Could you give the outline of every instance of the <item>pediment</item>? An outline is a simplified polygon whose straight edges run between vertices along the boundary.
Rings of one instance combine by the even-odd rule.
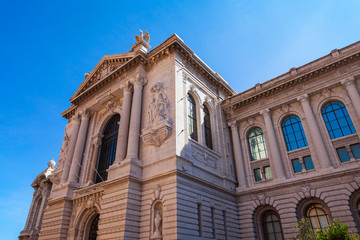
[[[80,95],[95,85],[107,76],[114,72],[115,71],[130,60],[135,57],[136,54],[132,53],[126,53],[124,54],[120,54],[110,55],[104,56],[94,68],[91,72],[85,74],[85,80],[81,83],[79,88],[78,89],[70,99],[70,102],[78,96]]]

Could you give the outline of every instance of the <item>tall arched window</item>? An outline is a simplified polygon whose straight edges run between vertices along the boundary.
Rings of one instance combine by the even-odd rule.
[[[88,240],[96,240],[98,236],[97,233],[98,229],[99,215],[97,215],[92,221],[90,227],[88,236]]]
[[[196,104],[194,98],[190,95],[189,94],[187,99],[188,101],[188,133],[190,137],[194,140],[198,141],[197,126],[196,106]]]
[[[330,221],[328,210],[321,204],[317,203],[313,204],[311,204],[307,209],[306,213],[306,217],[310,219],[310,222],[313,229],[318,229],[325,228],[329,226],[331,222]]]
[[[100,156],[98,165],[97,170],[98,173],[96,179],[96,183],[98,183],[106,180],[107,178],[107,174],[106,170],[108,169],[110,165],[112,165],[115,159],[116,148],[117,144],[118,128],[118,123],[120,119],[120,115],[116,114],[111,118],[107,124],[104,132],[104,136],[102,140],[102,142]]]
[[[301,121],[299,117],[294,115],[292,115],[287,117],[283,120],[282,127],[285,140],[287,146],[287,150],[290,151],[308,146],[307,140],[305,135]]]
[[[347,110],[343,103],[337,102],[330,102],[325,105],[322,110],[322,115],[331,139],[333,139],[352,134],[356,132],[354,127]]]
[[[205,138],[205,142],[207,147],[211,149],[213,149],[212,141],[211,128],[210,113],[208,109],[205,105],[203,105],[204,117],[204,122]]]
[[[273,211],[269,211],[265,213],[262,218],[262,222],[264,237],[267,240],[283,240],[283,236],[280,219],[279,218],[277,214]]]
[[[260,159],[267,158],[268,156],[268,154],[264,137],[263,130],[257,126],[249,131],[247,138],[248,138],[248,142],[250,150],[251,160],[252,161]]]

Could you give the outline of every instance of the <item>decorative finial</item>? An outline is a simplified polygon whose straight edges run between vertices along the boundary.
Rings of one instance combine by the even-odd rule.
[[[48,167],[50,168],[54,168],[55,164],[56,166],[56,161],[55,163],[54,158],[51,158],[53,159],[48,162]]]

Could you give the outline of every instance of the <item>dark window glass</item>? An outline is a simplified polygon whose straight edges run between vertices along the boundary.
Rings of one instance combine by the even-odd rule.
[[[106,127],[104,132],[104,136],[102,140],[101,150],[100,155],[97,171],[96,183],[104,181],[107,179],[107,174],[106,170],[108,169],[110,165],[112,165],[115,159],[117,141],[118,131],[118,123],[120,119],[120,115],[118,114],[111,118]]]
[[[252,161],[260,159],[267,158],[268,156],[266,145],[263,132],[261,128],[257,127],[254,127],[248,134],[248,142],[250,150],[251,160]]]
[[[360,159],[360,144],[354,144],[356,145],[351,145],[350,147],[352,152],[355,159]]]
[[[292,160],[291,160],[294,172],[295,173],[302,172],[302,167],[299,159],[294,159]]]
[[[331,222],[330,221],[329,215],[327,210],[325,209],[323,205],[319,204],[313,204],[309,206],[306,213],[306,218],[307,216],[310,220],[311,225],[313,229],[316,229],[327,228]]]
[[[255,181],[261,181],[262,180],[262,176],[261,169],[259,168],[255,169],[254,168],[254,173]]]
[[[270,166],[268,166],[264,167],[265,180],[266,179],[272,179],[272,174]]]
[[[310,170],[314,169],[313,161],[312,160],[311,156],[305,156],[303,159],[305,167],[306,170]]]
[[[197,128],[196,108],[196,104],[194,98],[190,95],[189,94],[187,99],[188,101],[188,133],[192,139],[198,141]]]
[[[92,240],[96,240],[98,235],[97,234],[98,229],[99,215],[97,215],[93,221],[92,221],[89,232],[89,238],[87,239]]]
[[[279,218],[275,212],[271,211],[270,211],[266,213],[265,213],[262,219],[263,230],[265,239],[268,240],[283,240],[283,236],[282,232],[281,223]]]
[[[203,106],[204,110],[204,119],[205,137],[205,142],[207,147],[211,149],[213,149],[212,141],[211,124],[210,117],[210,113],[207,107],[205,105]]]
[[[287,146],[287,150],[290,151],[308,146],[308,145],[301,121],[299,117],[293,115],[286,118],[285,118],[282,124],[282,127],[285,140]]]
[[[198,205],[198,209],[197,207],[198,213],[198,226],[199,236],[201,237],[203,233],[202,218],[202,206],[199,202]]]
[[[345,162],[350,161],[350,157],[348,153],[346,148],[344,147],[340,147],[342,148],[338,148],[336,149],[340,160],[341,162]]]
[[[327,128],[329,134],[331,139],[340,138],[338,137],[346,136],[351,134],[356,133],[355,129],[346,108],[342,103],[338,102],[330,102],[323,107],[322,112],[323,118]]]

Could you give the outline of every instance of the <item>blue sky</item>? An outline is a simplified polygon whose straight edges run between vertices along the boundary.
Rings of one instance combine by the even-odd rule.
[[[23,228],[31,201],[33,191],[30,185],[37,174],[45,169],[49,160],[53,158],[57,161],[67,121],[59,114],[70,106],[69,99],[83,80],[83,73],[90,71],[104,55],[128,52],[135,41],[134,37],[140,29],[147,30],[151,36],[150,45],[154,47],[176,32],[191,49],[215,71],[219,73],[238,93],[286,72],[291,68],[300,66],[327,54],[333,49],[343,47],[360,40],[360,1],[256,1],[252,0],[232,1],[121,1],[33,1],[2,0],[0,4],[1,87],[0,102],[0,159],[2,174],[0,185],[0,225],[1,239],[15,239]]]

